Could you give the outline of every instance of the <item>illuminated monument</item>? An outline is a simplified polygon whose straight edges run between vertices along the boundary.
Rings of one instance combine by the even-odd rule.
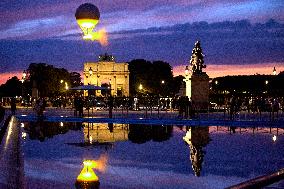
[[[101,86],[104,84],[108,86],[111,90],[111,95],[116,96],[129,96],[129,76],[128,63],[116,63],[115,60],[114,56],[106,54],[104,55],[100,55],[99,57],[99,61],[97,62],[88,62],[84,64],[84,85],[92,85]],[[96,95],[99,96],[101,95],[101,91],[96,91]]]
[[[203,55],[199,40],[197,41],[194,48],[193,48],[189,66],[186,66],[185,74],[185,78],[184,80],[186,84],[186,96],[188,96],[190,100],[191,99],[194,106],[198,109],[207,109],[209,101],[209,78],[207,74],[201,70],[207,66],[205,65],[204,64]]]

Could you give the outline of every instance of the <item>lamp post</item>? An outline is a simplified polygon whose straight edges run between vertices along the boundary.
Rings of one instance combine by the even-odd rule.
[[[91,84],[91,76],[93,75],[93,71],[91,67],[89,69],[84,71],[84,76],[85,74],[86,78],[89,78],[90,82],[88,84],[92,85]]]
[[[26,70],[24,70],[22,74],[22,80],[21,78],[22,86],[22,99],[24,104],[25,102],[24,96],[25,96],[24,82],[26,80],[26,76],[27,76]]]
[[[165,81],[163,79],[161,82],[162,91],[162,95],[165,96]]]

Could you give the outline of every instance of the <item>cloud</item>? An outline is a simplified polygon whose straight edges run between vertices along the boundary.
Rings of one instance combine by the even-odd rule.
[[[284,60],[284,25],[272,20],[265,23],[252,24],[246,20],[234,21],[236,22],[228,21],[214,23],[200,22],[180,24],[169,26],[114,32],[109,33],[109,45],[106,47],[101,47],[97,42],[83,41],[75,29],[71,30],[60,30],[59,26],[57,34],[49,36],[49,39],[31,40],[0,40],[0,73],[15,71],[21,71],[27,68],[30,63],[35,62],[42,62],[54,65],[58,67],[64,67],[69,70],[80,71],[83,69],[83,63],[89,61],[97,61],[98,55],[107,52],[114,55],[118,62],[126,62],[134,59],[141,58],[149,60],[161,60],[169,62],[173,67],[188,64],[194,44],[196,40],[201,40],[201,46],[205,55],[204,60],[208,67],[220,65],[231,65],[233,69],[240,65],[253,65],[256,67],[261,67],[267,63],[272,63],[276,65],[283,64]],[[54,19],[45,21],[42,27],[46,27],[45,22],[61,23],[61,17],[55,17]],[[27,29],[37,27],[38,22],[32,22],[37,26],[29,25],[24,21],[22,28],[28,27]],[[34,32],[35,39],[39,35],[48,37],[48,33],[40,33]],[[225,74],[232,73],[228,70],[220,73]],[[251,69],[255,74],[255,67]],[[226,66],[221,69],[225,70]],[[266,71],[259,73],[267,73]]]
[[[269,18],[274,18],[284,22],[284,16],[282,13],[284,10],[283,2],[280,0],[256,0],[252,1],[246,0],[234,0],[230,1],[220,0],[206,0],[208,1],[196,0],[191,1],[185,0],[143,0],[139,1],[119,0],[115,1],[94,1],[93,3],[97,5],[101,11],[101,25],[111,32],[123,30],[144,29],[151,27],[170,26],[187,22],[194,22],[204,20],[208,22],[214,22],[228,20],[233,21],[243,19],[249,19],[254,22],[267,20]],[[1,20],[0,31],[10,32],[11,27],[16,26],[20,23],[25,22],[31,22],[56,18],[57,17],[64,17],[63,23],[49,24],[48,29],[44,28],[40,31],[40,27],[37,32],[42,31],[45,29],[51,34],[47,36],[58,34],[59,27],[63,30],[74,30],[76,23],[74,15],[76,8],[81,4],[86,2],[83,0],[49,0],[45,1],[33,0],[35,1],[24,0],[12,1],[4,0],[0,2]],[[15,33],[11,32],[8,36],[15,37],[21,37],[22,33]],[[29,37],[34,38],[34,33],[31,31]],[[81,32],[77,26],[77,33]],[[20,30],[17,26],[15,29]],[[26,31],[25,36],[28,34]]]

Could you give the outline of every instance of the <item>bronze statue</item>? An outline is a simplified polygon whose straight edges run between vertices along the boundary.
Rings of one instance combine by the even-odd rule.
[[[195,73],[201,74],[202,73],[202,69],[207,67],[206,66],[205,64],[204,66],[204,59],[203,61],[204,53],[203,55],[202,50],[200,45],[200,41],[196,41],[195,46],[192,51],[191,59],[190,60],[190,64],[192,68],[192,72]]]

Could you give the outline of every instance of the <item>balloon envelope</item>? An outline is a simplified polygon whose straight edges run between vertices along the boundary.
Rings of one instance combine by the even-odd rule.
[[[85,3],[85,4],[80,5],[77,9],[75,14],[76,20],[81,19],[88,19],[99,20],[100,16],[100,13],[98,8],[94,5],[89,3]]]
[[[100,15],[99,9],[94,5],[89,3],[87,3],[80,5],[77,9],[75,15],[77,22],[84,34],[84,38],[86,39],[90,39],[94,38],[92,35],[92,31],[99,21]]]

